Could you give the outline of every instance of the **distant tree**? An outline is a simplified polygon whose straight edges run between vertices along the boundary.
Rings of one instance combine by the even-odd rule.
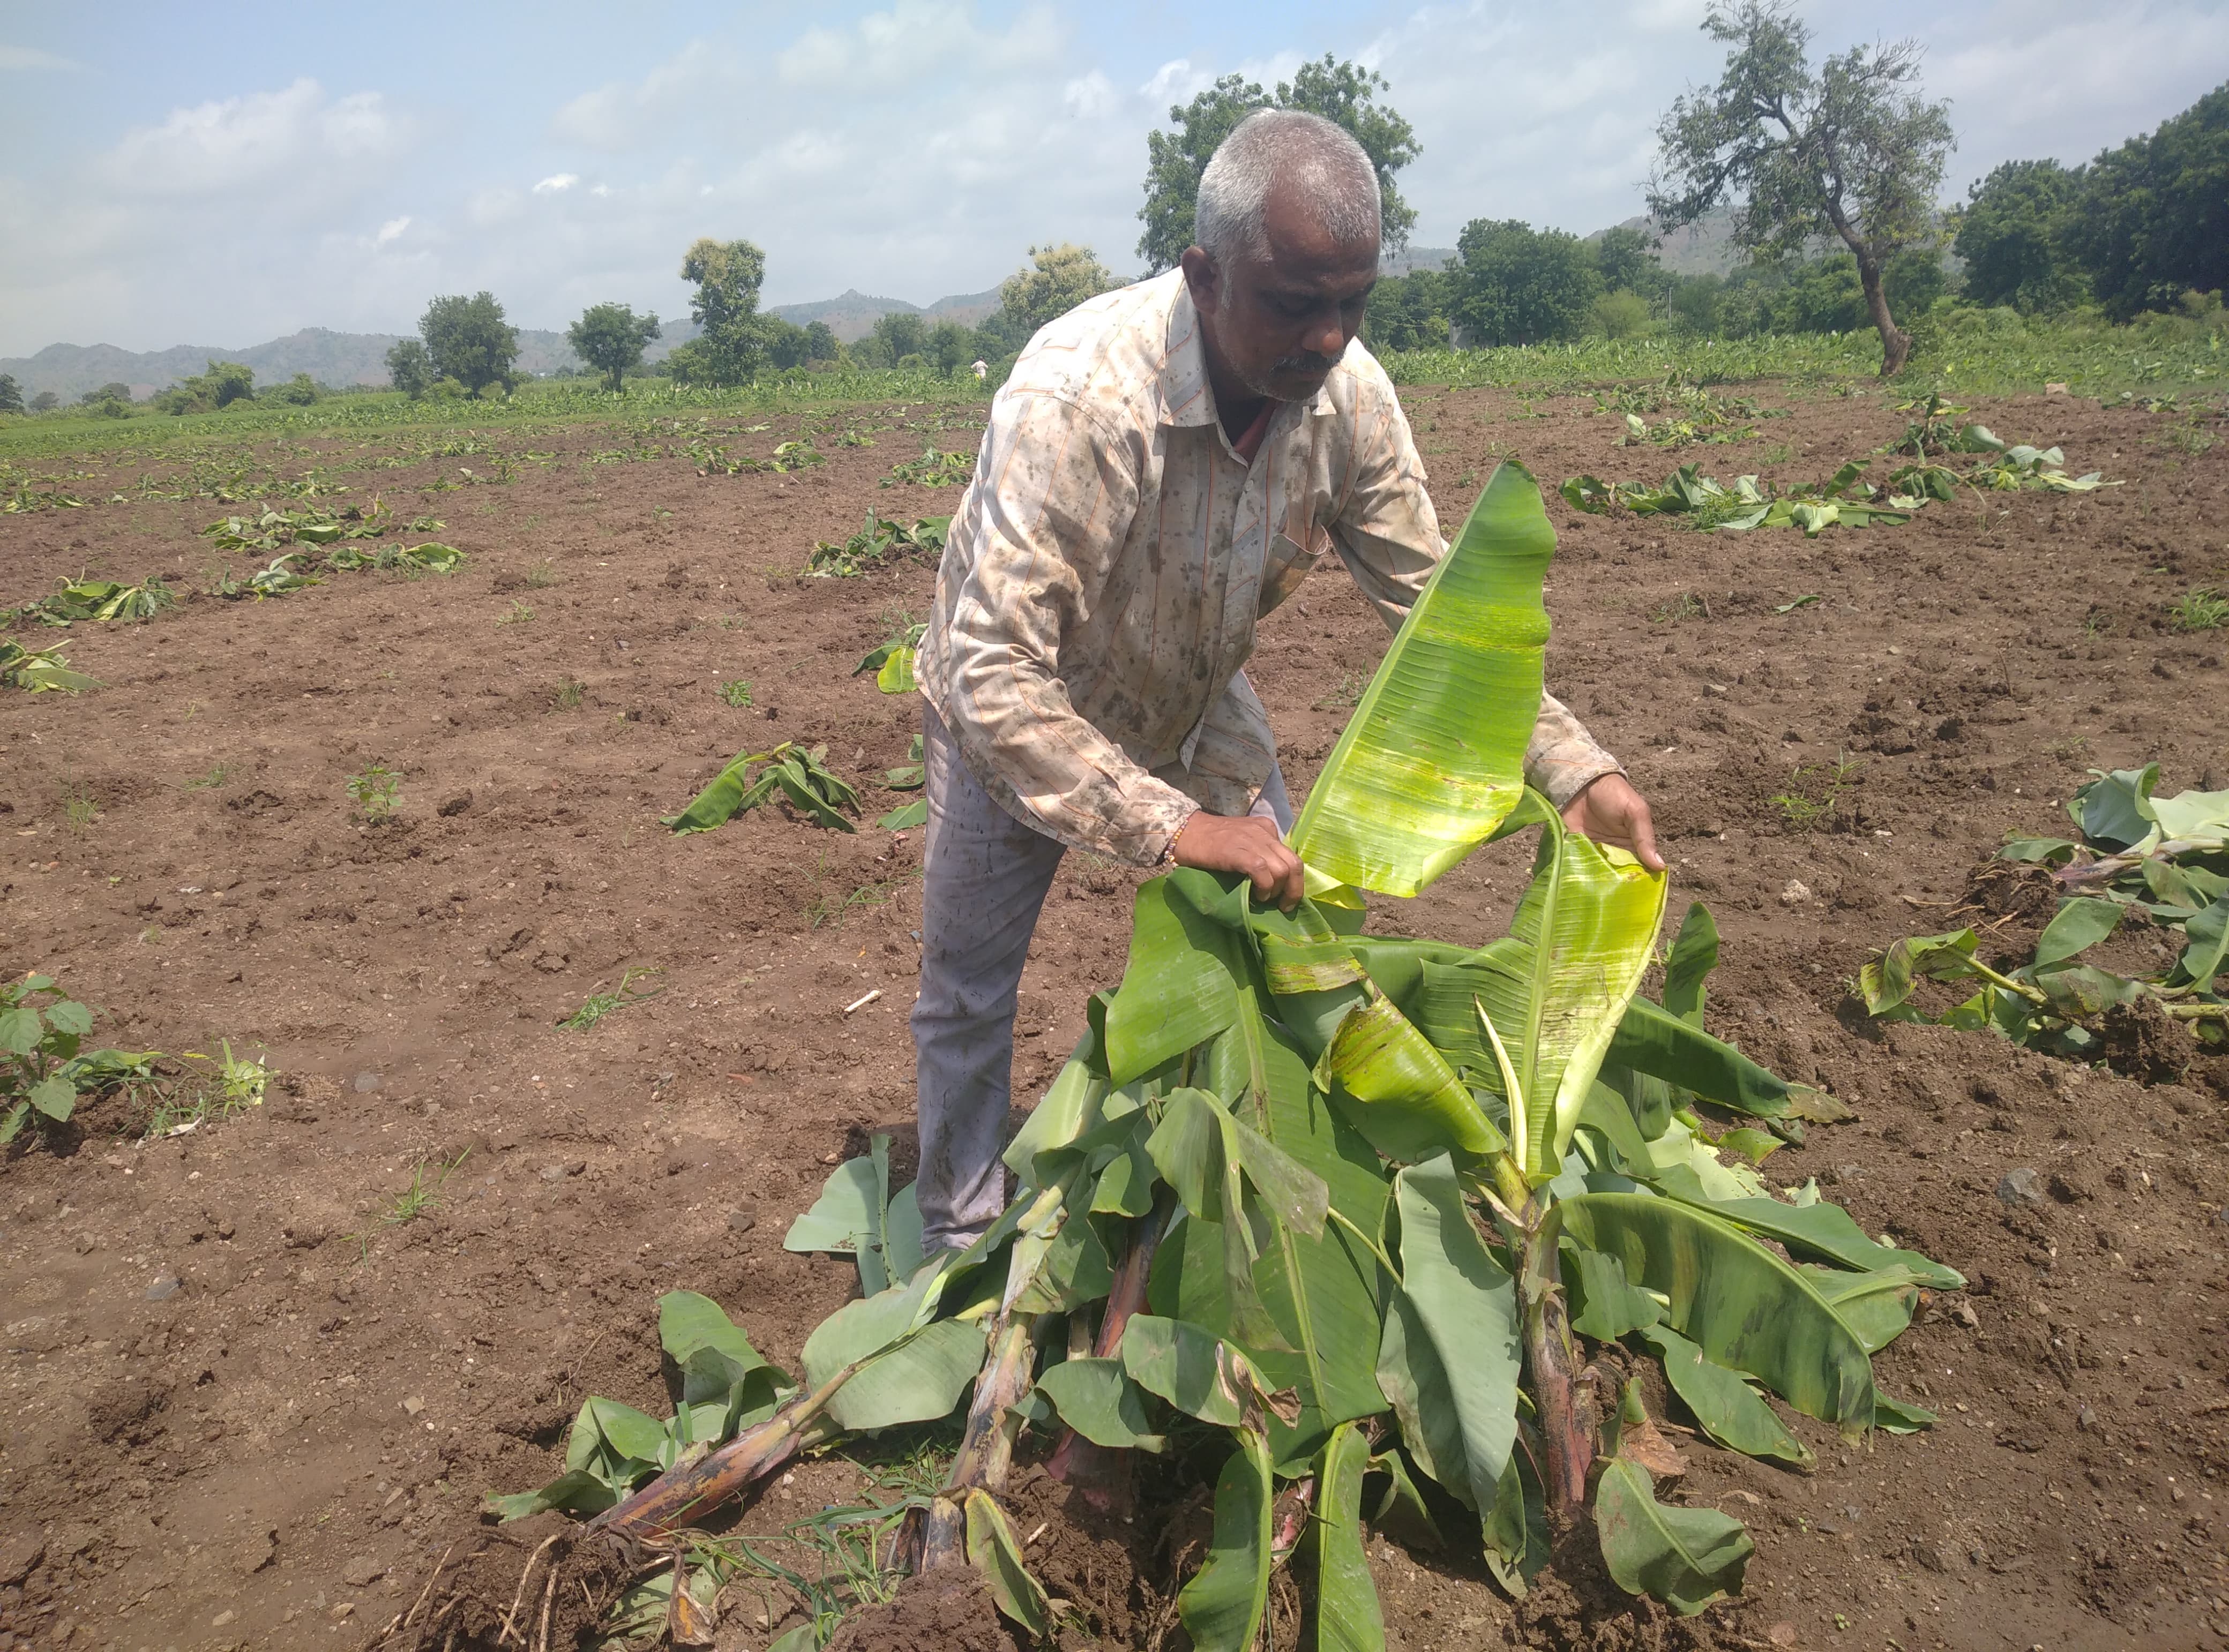
[[[319,400],[324,393],[307,372],[295,374],[286,383],[272,387],[265,393],[267,399],[285,405],[310,406]]]
[[[60,405],[60,397],[52,390],[45,390],[36,394],[29,402],[29,411],[36,413],[43,413],[52,411]]]
[[[404,336],[390,348],[385,356],[392,388],[403,392],[413,400],[422,397],[437,375],[423,340],[415,336]]]
[[[155,399],[157,407],[164,412],[179,414],[222,409],[237,403],[252,400],[254,394],[253,369],[244,363],[211,361],[207,362],[204,375],[188,376]]]
[[[2091,289],[2110,317],[2123,320],[2141,311],[2173,309],[2184,292],[2229,289],[2229,85],[2224,85],[2156,129],[2102,154],[2085,170],[2078,207],[2067,218],[2065,243],[2087,272]]]
[[[781,317],[768,315],[761,318],[761,336],[768,359],[777,368],[787,370],[800,367],[807,361],[808,336],[806,330]]]
[[[485,290],[470,298],[448,296],[434,298],[421,319],[419,330],[433,368],[438,376],[454,379],[475,397],[490,384],[501,383],[506,391],[512,387],[518,346],[516,330],[507,323],[502,305]]]
[[[1618,341],[1640,336],[1651,330],[1654,318],[1648,302],[1631,289],[1622,288],[1597,295],[1590,307],[1586,330],[1596,336]]]
[[[0,414],[24,413],[25,409],[24,399],[17,381],[10,375],[0,374]]]
[[[2066,247],[2069,215],[2083,195],[2081,169],[2068,169],[2052,160],[2005,162],[1972,186],[1969,202],[1960,214],[1953,248],[1964,266],[1964,295],[1974,303],[1988,306],[2009,305],[2027,313],[2060,310],[2082,301],[2087,287]]]
[[[882,365],[896,366],[909,355],[922,355],[928,330],[923,317],[916,311],[887,311],[876,318],[870,337],[876,347],[874,353]]]
[[[1928,240],[1945,159],[1955,142],[1945,104],[1925,102],[1916,91],[1921,49],[1913,41],[1854,48],[1826,59],[1815,74],[1808,63],[1809,30],[1793,13],[1794,0],[1738,0],[1738,4],[1712,4],[1703,27],[1732,48],[1718,86],[1679,97],[1659,125],[1660,168],[1647,193],[1651,214],[1667,230],[1695,222],[1723,201],[1735,201],[1734,240],[1750,252],[1785,258],[1821,238],[1838,238],[1854,257],[1869,317],[1883,340],[1882,376],[1899,373],[1910,354],[1911,338],[1896,325],[1884,286],[1885,269],[1895,252]]]
[[[982,355],[982,341],[976,330],[945,319],[928,328],[919,351],[936,371],[947,376],[954,376]]]
[[[1365,345],[1375,353],[1448,347],[1454,285],[1448,273],[1419,268],[1404,275],[1381,279],[1370,294],[1362,333]]]
[[[833,362],[839,359],[841,347],[833,332],[824,321],[816,320],[806,325],[803,359],[809,362]]]
[[[686,252],[680,274],[697,287],[690,308],[701,330],[699,337],[678,348],[668,358],[676,381],[729,386],[749,382],[766,357],[767,320],[756,310],[766,267],[763,252],[746,240],[722,242],[708,237],[696,240]]]
[[[123,382],[112,381],[83,394],[80,398],[81,405],[91,407],[104,401],[115,401],[129,404],[132,399],[130,387]]]
[[[1090,248],[1067,242],[1028,248],[1031,262],[1000,285],[1001,309],[1024,339],[1090,298],[1114,289],[1119,283]]]
[[[639,366],[646,343],[660,336],[661,326],[654,312],[638,317],[628,304],[604,303],[589,307],[568,330],[568,342],[584,362],[604,375],[607,388],[615,394],[621,391],[626,373]]]
[[[1722,336],[1720,300],[1727,282],[1716,273],[1698,276],[1674,278],[1667,296],[1667,309],[1675,330],[1698,338]]]
[[[1528,344],[1575,338],[1583,331],[1603,283],[1590,247],[1576,235],[1557,230],[1535,230],[1523,221],[1478,220],[1467,226],[1457,240],[1461,263],[1453,278],[1455,287],[1454,315],[1481,345]]]
[[[1638,228],[1617,227],[1604,232],[1591,242],[1596,266],[1606,292],[1626,291],[1652,301],[1667,296],[1673,279],[1658,260],[1653,235]]]
[[[1376,99],[1391,86],[1378,73],[1327,55],[1302,66],[1290,83],[1280,83],[1271,95],[1238,74],[1225,76],[1184,106],[1172,106],[1169,118],[1178,131],[1149,132],[1146,202],[1137,215],[1146,227],[1136,249],[1153,272],[1173,268],[1192,240],[1198,180],[1217,147],[1247,115],[1262,108],[1298,109],[1331,119],[1355,138],[1377,170],[1381,193],[1382,247],[1395,252],[1404,247],[1416,217],[1395,186],[1393,175],[1421,154],[1412,127],[1397,112]]]

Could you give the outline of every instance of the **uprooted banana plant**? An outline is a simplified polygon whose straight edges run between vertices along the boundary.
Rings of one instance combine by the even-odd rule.
[[[1718,952],[1709,914],[1692,908],[1668,956],[1661,1002],[1637,996],[1664,914],[1664,879],[1571,832],[1522,777],[1548,630],[1539,588],[1554,540],[1531,477],[1504,464],[1392,646],[1294,829],[1311,893],[1290,914],[1252,903],[1245,880],[1179,869],[1140,888],[1123,982],[1090,1002],[1088,1032],[1005,1155],[1021,1192],[981,1239],[923,1262],[910,1189],[891,1196],[883,1149],[841,1168],[786,1243],[856,1255],[864,1292],[814,1331],[793,1398],[763,1397],[788,1428],[865,1431],[943,1413],[974,1382],[963,1443],[944,1490],[925,1508],[914,1565],[976,1566],[1010,1617],[1041,1635],[1060,1609],[1031,1578],[999,1495],[1021,1432],[1045,1439],[1050,1469],[1096,1503],[1123,1502],[1134,1457],[1223,1434],[1211,1539],[1177,1607],[1201,1652],[1237,1652],[1255,1643],[1275,1568],[1297,1553],[1314,1572],[1316,1646],[1361,1649],[1386,1642],[1362,1542],[1366,1490],[1382,1476],[1369,1517],[1436,1539],[1423,1477],[1473,1512],[1486,1559],[1514,1594],[1570,1544],[1595,1545],[1616,1583],[1690,1613],[1739,1588],[1751,1542],[1730,1516],[1658,1499],[1658,1477],[1681,1466],[1641,1409],[1631,1364],[1652,1355],[1701,1431],[1731,1449],[1802,1468],[1812,1454],[1758,1388],[1851,1437],[1932,1420],[1878,1390],[1869,1357],[1903,1330],[1923,1289],[1962,1284],[1950,1269],[1870,1238],[1813,1188],[1777,1196],[1752,1166],[1836,1105],[1785,1083],[1703,1030],[1704,983]],[[1485,841],[1537,825],[1537,865],[1508,934],[1479,947],[1362,935],[1363,889],[1413,895]],[[641,1418],[631,1444],[585,1409],[568,1457],[575,1508],[618,1494],[597,1472],[611,1450],[665,1477],[598,1518],[651,1540],[707,1511],[706,1466],[732,1452],[763,1462],[754,1432],[695,1463],[678,1434]],[[1757,1120],[1713,1137],[1705,1111]],[[558,1502],[562,1480],[517,1512]]]

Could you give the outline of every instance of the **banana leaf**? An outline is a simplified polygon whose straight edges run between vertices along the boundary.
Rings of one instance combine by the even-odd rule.
[[[1692,1616],[1712,1602],[1738,1591],[1754,1545],[1739,1521],[1713,1508],[1667,1506],[1657,1502],[1648,1471],[1625,1458],[1613,1458],[1605,1465],[1596,1489],[1596,1522],[1604,1562],[1618,1586],[1633,1594],[1647,1593],[1665,1601],[1681,1614]]]
[[[1872,1426],[1874,1387],[1867,1350],[1807,1277],[1728,1221],[1672,1200],[1643,1194],[1590,1193],[1566,1198],[1553,1207],[1549,1218],[1581,1245],[1617,1257],[1632,1281],[1669,1299],[1663,1322],[1693,1340],[1712,1362],[1752,1374],[1804,1412],[1858,1435]]]
[[[1668,1384],[1712,1439],[1751,1457],[1773,1458],[1807,1468],[1815,1461],[1812,1452],[1788,1430],[1769,1405],[1739,1373],[1705,1359],[1698,1345],[1660,1323],[1641,1327],[1641,1334],[1661,1360]]]
[[[1237,1449],[1224,1463],[1217,1481],[1211,1546],[1204,1563],[1178,1595],[1179,1613],[1197,1652],[1247,1652],[1253,1645],[1266,1605],[1272,1562],[1272,1470],[1267,1442],[1256,1431],[1242,1430]]]
[[[1587,1096],[1648,964],[1662,915],[1668,879],[1646,872],[1632,856],[1566,831],[1542,798],[1536,807],[1545,824],[1534,876],[1516,912],[1507,939],[1475,955],[1476,1011],[1506,1053],[1512,1149],[1528,1180],[1538,1185],[1558,1174]]]
[[[1363,1481],[1371,1460],[1370,1445],[1351,1422],[1336,1428],[1326,1447],[1318,1479],[1317,1508],[1313,1525],[1317,1592],[1314,1645],[1318,1652],[1383,1652],[1387,1641],[1379,1602],[1367,1563],[1360,1523]]]
[[[1412,897],[1490,836],[1523,794],[1523,760],[1538,712],[1548,623],[1539,592],[1555,541],[1535,481],[1520,464],[1504,461],[1488,479],[1467,522],[1410,613],[1314,787],[1290,838],[1302,861],[1356,887]]]

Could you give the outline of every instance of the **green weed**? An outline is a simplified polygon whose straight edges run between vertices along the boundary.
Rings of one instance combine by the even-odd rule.
[[[187,791],[215,789],[222,786],[228,777],[229,768],[226,763],[219,762],[205,773],[190,778],[183,783],[182,789]]]
[[[732,708],[748,708],[754,705],[751,683],[743,678],[720,682],[716,691],[723,703]]]
[[[365,822],[376,823],[389,817],[394,810],[402,775],[376,761],[362,772],[350,776],[345,784],[346,792]]]
[[[568,676],[562,679],[552,693],[552,703],[556,709],[567,711],[576,709],[582,704],[585,687],[578,681]]]
[[[635,981],[664,973],[661,966],[632,966],[626,969],[614,992],[591,994],[575,1011],[556,1023],[560,1028],[587,1031],[607,1015],[658,994],[663,989],[635,989]]]
[[[1649,610],[1649,618],[1655,623],[1677,623],[1694,619],[1710,620],[1712,617],[1707,601],[1697,593],[1682,592],[1674,599],[1656,605]]]
[[[2229,623],[2229,595],[2213,586],[2195,587],[2168,606],[2171,624],[2178,631],[2193,633],[2219,629]]]
[[[438,1204],[441,1189],[448,1176],[462,1165],[469,1156],[468,1149],[453,1161],[433,1160],[421,1162],[414,1169],[410,1184],[390,1201],[381,1220],[388,1226],[401,1226],[421,1216]]]
[[[1324,710],[1351,708],[1358,704],[1370,681],[1369,673],[1351,670],[1342,674],[1337,687],[1314,703],[1314,709]]]
[[[536,618],[536,609],[521,599],[514,599],[508,611],[498,617],[496,623],[499,624],[509,624],[528,623]]]
[[[1800,765],[1792,771],[1789,791],[1770,799],[1792,832],[1808,833],[1831,821],[1840,813],[1848,791],[1852,788],[1863,765],[1843,752],[1830,764]]]
[[[559,584],[559,578],[552,561],[545,559],[530,565],[520,577],[520,583],[530,589],[545,589]]]

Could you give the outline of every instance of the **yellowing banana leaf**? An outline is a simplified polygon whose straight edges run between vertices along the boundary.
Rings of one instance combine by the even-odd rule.
[[[1371,988],[1339,1024],[1314,1072],[1324,1089],[1353,1102],[1346,1116],[1378,1150],[1391,1158],[1415,1162],[1454,1149],[1478,1157],[1500,1150],[1506,1142],[1436,1048],[1385,996]]]
[[[1317,1594],[1314,1646],[1317,1652],[1384,1652],[1386,1642],[1380,1605],[1365,1552],[1360,1518],[1363,1481],[1371,1460],[1370,1444],[1351,1422],[1336,1428],[1326,1447],[1319,1476],[1316,1513],[1313,1521]]]
[[[1510,947],[1498,946],[1478,976],[1477,1012],[1500,1042],[1517,1092],[1509,1097],[1512,1149],[1528,1179],[1537,1185],[1559,1173],[1583,1104],[1647,967],[1664,909],[1667,878],[1648,873],[1630,855],[1565,831],[1542,799],[1538,810],[1545,825],[1533,879],[1513,919]]]
[[[1522,796],[1524,757],[1538,712],[1548,623],[1539,592],[1555,541],[1534,478],[1518,464],[1504,461],[1489,478],[1460,535],[1410,612],[1317,780],[1290,837],[1305,862],[1352,886],[1412,897],[1488,838]]]
[[[1643,1194],[1582,1194],[1558,1201],[1548,1217],[1580,1245],[1615,1256],[1632,1281],[1669,1299],[1662,1322],[1693,1340],[1712,1362],[1754,1375],[1804,1412],[1857,1435],[1872,1426],[1874,1389],[1869,1358],[1864,1347],[1804,1275],[1729,1222],[1673,1200]]]
[[[1179,1612],[1198,1652],[1248,1652],[1253,1645],[1265,1608],[1272,1565],[1272,1469],[1267,1442],[1256,1430],[1242,1430],[1237,1449],[1224,1463],[1217,1482],[1211,1540],[1207,1559],[1179,1594]]]
[[[1024,1565],[1022,1542],[997,1501],[982,1487],[970,1486],[965,1493],[965,1550],[970,1565],[983,1578],[999,1611],[1018,1624],[1035,1640],[1048,1636],[1051,1625],[1050,1605],[1044,1591]]]

